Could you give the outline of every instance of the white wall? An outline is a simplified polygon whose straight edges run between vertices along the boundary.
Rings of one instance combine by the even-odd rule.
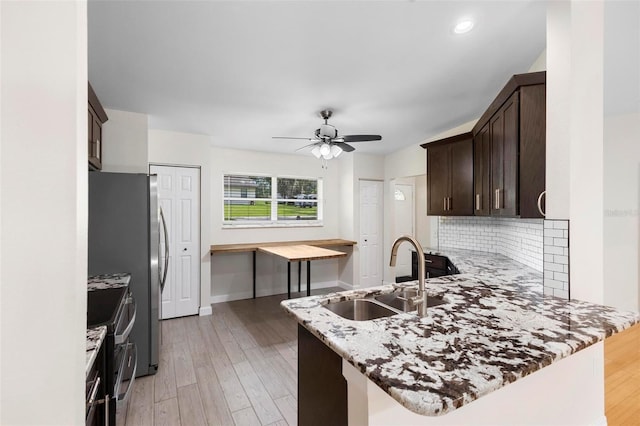
[[[87,21],[86,2],[4,2],[0,3],[0,32],[2,110],[1,115],[0,200],[1,210],[0,233],[0,379],[0,425],[32,425],[36,424],[79,425],[84,423],[85,406],[87,235]]]
[[[103,148],[102,170],[108,172],[139,173],[148,173],[148,116],[144,114],[110,109],[105,109],[109,119],[103,125],[102,135],[103,139]],[[96,93],[99,99],[101,94]]]
[[[640,282],[639,278],[640,240],[639,232],[640,180],[640,2],[606,2],[605,6],[604,85],[605,109],[604,132],[604,262],[605,278],[604,303],[621,309],[640,311]]]
[[[569,107],[560,115],[569,125],[569,151],[570,155],[569,170],[570,267],[571,298],[599,303],[603,302],[604,275],[603,258],[603,9],[603,3],[572,1],[570,5],[570,51],[564,53],[570,55],[570,85]],[[553,142],[547,141],[547,147],[559,139],[553,135],[554,127],[546,129]],[[563,64],[555,66],[549,63],[549,74],[553,75]]]
[[[546,48],[545,48],[531,66],[527,72],[534,72],[545,71],[546,69],[546,58],[547,52]]]
[[[340,203],[340,163],[343,156],[328,163],[328,169],[322,169],[320,161],[309,155],[296,155],[227,149],[214,147],[209,151],[211,168],[211,232],[208,244],[222,244],[298,240],[340,238],[339,210],[343,208]],[[223,228],[223,177],[224,173],[253,173],[322,178],[324,195],[323,212],[323,226],[286,227],[270,228]],[[251,297],[252,275],[251,253],[241,253],[239,254],[215,254],[211,260],[211,302],[217,302]],[[266,295],[286,292],[287,272],[286,262],[273,256],[262,254],[257,254],[257,283],[258,295]],[[313,262],[311,269],[311,281],[314,288],[319,286],[336,285],[339,273],[339,260],[328,260]],[[293,282],[297,289],[297,264],[292,268]],[[306,270],[303,265],[303,284],[306,278]]]
[[[422,174],[414,177],[415,193],[415,232],[417,240],[425,247],[432,247],[437,245],[437,227],[434,227],[435,222],[431,217],[427,216],[427,195],[426,174]]]
[[[208,314],[211,295],[211,261],[210,250],[212,230],[211,211],[212,200],[211,185],[211,171],[210,136],[189,134],[169,131],[150,129],[148,133],[148,161],[152,164],[187,166],[195,166],[200,167],[201,191],[200,203],[201,207],[200,214],[200,281],[201,287],[200,296],[200,314]]]
[[[548,6],[547,21],[547,62],[546,135],[546,219],[569,219],[569,203],[570,133],[569,116],[571,96],[570,90],[571,84],[571,2],[550,2]]]
[[[355,163],[353,155],[343,154],[339,159],[339,186],[340,190],[339,199],[338,217],[339,221],[339,234],[341,238],[357,241],[359,237],[355,232],[355,226],[356,220],[354,216],[354,210],[353,205],[357,191],[355,187],[354,172]],[[354,269],[353,248],[350,252],[346,259],[340,261],[339,266],[339,281],[348,288],[353,286],[354,280]]]

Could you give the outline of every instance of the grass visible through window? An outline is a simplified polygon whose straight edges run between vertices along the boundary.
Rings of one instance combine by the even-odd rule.
[[[224,208],[224,217],[226,221],[243,220],[270,220],[271,210],[271,203],[266,201],[254,201],[253,204],[231,204],[232,202],[226,200]],[[317,205],[303,207],[282,203],[278,203],[278,219],[294,220],[298,219],[303,220],[313,220],[317,219]]]

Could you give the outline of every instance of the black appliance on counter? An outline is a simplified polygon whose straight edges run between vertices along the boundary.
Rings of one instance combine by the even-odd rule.
[[[165,225],[158,205],[157,176],[153,175],[125,173],[89,172],[89,208],[88,271],[89,275],[95,275],[126,272],[132,274],[129,287],[137,304],[137,318],[131,333],[131,341],[136,344],[138,353],[137,377],[156,373],[159,359],[159,344],[161,282],[166,278],[166,268],[168,257],[166,249],[163,265],[159,264],[161,226]],[[164,247],[167,247],[168,235],[164,232]],[[164,265],[164,279],[160,274]]]
[[[91,328],[105,324],[107,331],[102,350],[105,358],[105,417],[107,425],[124,424],[126,409],[136,373],[137,357],[136,345],[129,340],[130,333],[134,325],[136,317],[136,303],[127,287],[105,289],[88,291],[87,318],[87,326]],[[96,424],[103,424],[99,420]]]
[[[425,252],[425,278],[431,278],[448,275],[458,274],[459,272],[455,266],[447,257],[438,255],[426,254]],[[412,251],[412,273],[411,280],[418,280],[418,260],[416,251]]]

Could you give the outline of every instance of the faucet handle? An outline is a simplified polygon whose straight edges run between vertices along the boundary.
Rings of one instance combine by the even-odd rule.
[[[406,297],[398,296],[398,300],[402,300],[404,302],[409,302],[409,306],[417,306],[423,303],[424,303],[424,299],[419,295],[412,297]]]

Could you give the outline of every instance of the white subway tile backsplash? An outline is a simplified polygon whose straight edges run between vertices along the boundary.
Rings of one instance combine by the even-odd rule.
[[[485,217],[440,217],[439,226],[439,240],[440,246],[445,247],[468,249],[502,254],[544,273],[544,294],[550,294],[559,297],[568,298],[570,294],[569,279],[569,221],[563,220],[513,219]]]
[[[569,299],[569,292],[568,290],[554,289],[553,290],[553,296],[565,299]]]
[[[544,220],[544,294],[551,294],[557,297],[570,298],[569,273],[569,222],[566,220]]]
[[[553,223],[553,228],[556,229],[564,229],[568,230],[569,228],[569,224],[567,220],[550,220],[552,221],[548,221]]]
[[[562,247],[559,247],[553,246],[553,242],[550,244],[545,244],[544,247],[545,253],[549,254],[558,255],[564,255],[565,253]]]
[[[557,247],[568,247],[568,239],[566,238],[553,238],[553,245]]]
[[[439,228],[439,246],[483,251],[502,254],[527,265],[539,271],[543,271],[543,221],[532,219],[511,219],[484,217],[440,217]]]

